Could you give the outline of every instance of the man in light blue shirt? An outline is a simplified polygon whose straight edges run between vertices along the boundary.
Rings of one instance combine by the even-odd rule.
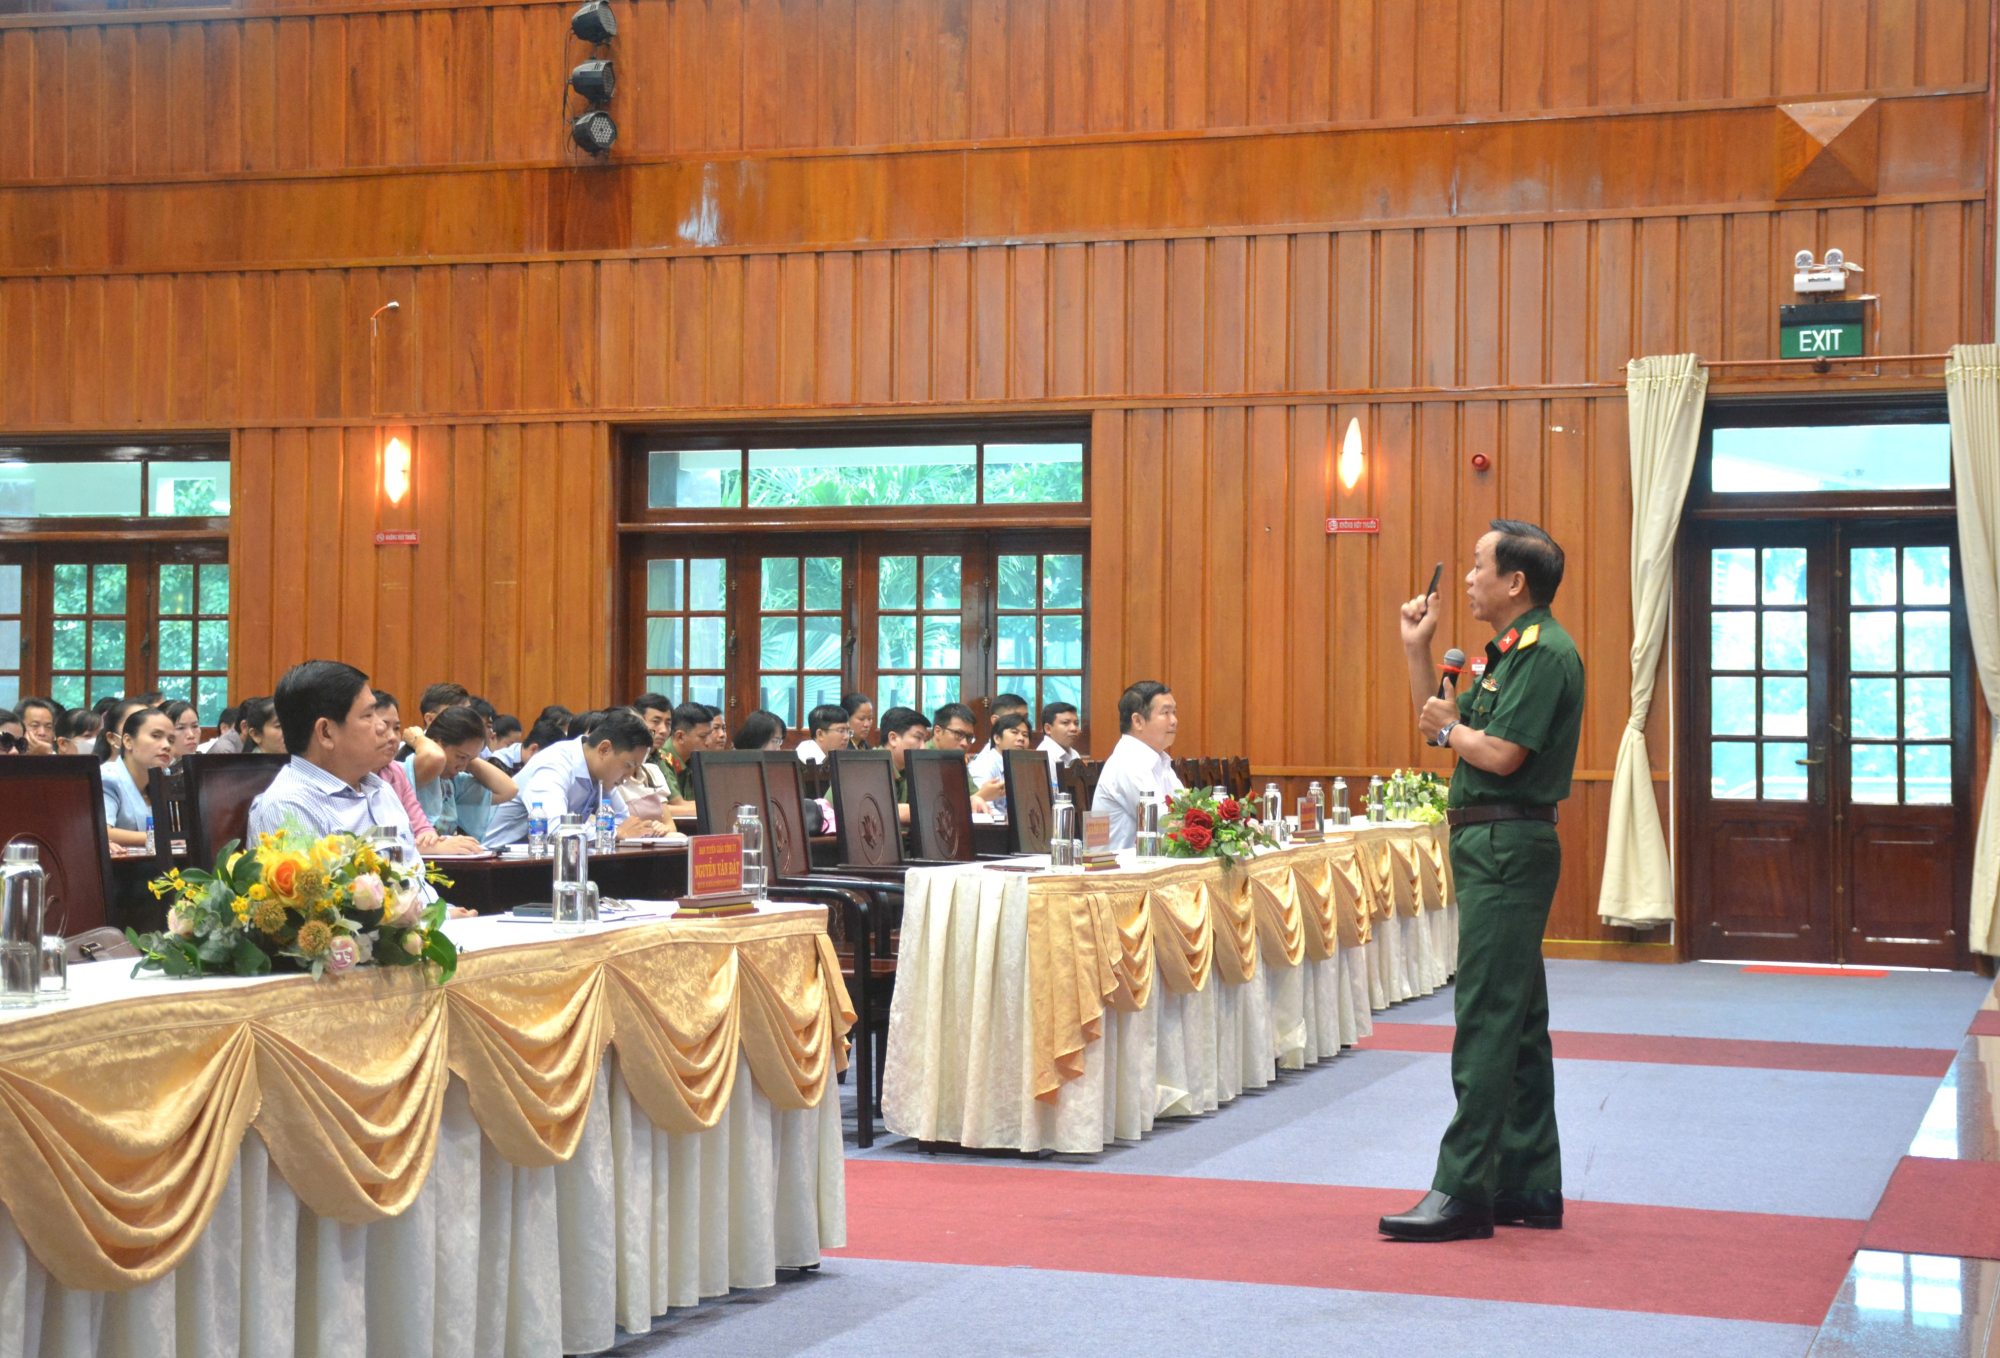
[[[248,841],[292,825],[316,837],[338,832],[359,834],[375,826],[388,827],[415,850],[415,837],[399,796],[372,771],[381,765],[385,734],[367,674],[341,662],[309,661],[294,667],[280,680],[273,701],[290,760],[251,805],[248,818]]]
[[[653,751],[653,735],[637,712],[625,707],[605,711],[585,736],[557,742],[537,752],[515,777],[519,795],[495,807],[481,842],[488,848],[498,848],[527,839],[529,817],[538,803],[551,820],[565,813],[594,817],[601,798],[607,799],[619,823],[617,835],[624,838],[664,834],[666,828],[657,821],[629,815],[617,786],[634,776]]]

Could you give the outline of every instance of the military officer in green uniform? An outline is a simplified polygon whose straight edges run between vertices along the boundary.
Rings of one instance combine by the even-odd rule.
[[[1544,530],[1531,524],[1497,519],[1478,543],[1465,587],[1472,617],[1494,628],[1483,671],[1455,701],[1439,697],[1432,649],[1438,618],[1435,595],[1413,599],[1401,609],[1401,628],[1421,734],[1458,756],[1449,794],[1450,854],[1460,921],[1452,1075],[1458,1106],[1442,1140],[1432,1191],[1410,1211],[1381,1218],[1380,1231],[1395,1239],[1422,1241],[1491,1237],[1495,1223],[1558,1228],[1563,1210],[1547,992],[1541,945],[1561,865],[1556,805],[1569,796],[1584,699],[1584,672],[1575,643],[1549,612],[1565,568],[1563,552]]]

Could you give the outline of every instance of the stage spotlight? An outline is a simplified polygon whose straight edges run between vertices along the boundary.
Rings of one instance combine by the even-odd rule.
[[[609,60],[590,60],[577,65],[570,74],[569,86],[594,105],[606,104],[614,97],[615,77],[613,62]]]
[[[576,37],[593,45],[600,45],[608,42],[617,35],[617,26],[614,13],[606,0],[589,0],[572,15],[571,30]]]
[[[601,110],[592,110],[575,119],[572,124],[572,137],[581,148],[593,155],[604,155],[614,143],[617,135],[617,127],[609,114]]]

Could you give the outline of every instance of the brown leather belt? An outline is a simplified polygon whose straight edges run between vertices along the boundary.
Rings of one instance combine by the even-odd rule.
[[[1452,826],[1516,820],[1532,820],[1555,824],[1558,820],[1558,809],[1553,806],[1534,806],[1502,804],[1451,809],[1446,812],[1447,823]]]

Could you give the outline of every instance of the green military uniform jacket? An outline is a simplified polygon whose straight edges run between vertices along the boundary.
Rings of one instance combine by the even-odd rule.
[[[1449,805],[1454,808],[1501,804],[1553,806],[1568,797],[1579,738],[1584,696],[1584,671],[1576,644],[1546,608],[1538,606],[1521,615],[1486,646],[1486,669],[1457,700],[1461,722],[1470,728],[1524,747],[1530,754],[1518,770],[1504,777],[1483,771],[1459,759],[1450,786]]]
[[[690,774],[685,764],[669,744],[664,745],[651,756],[651,760],[663,775],[669,792],[669,799],[676,802],[687,802],[693,800]]]

